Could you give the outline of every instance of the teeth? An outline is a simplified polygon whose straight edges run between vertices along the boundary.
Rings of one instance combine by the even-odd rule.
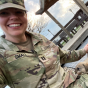
[[[17,27],[21,25],[19,24],[13,24],[9,25],[9,27]]]

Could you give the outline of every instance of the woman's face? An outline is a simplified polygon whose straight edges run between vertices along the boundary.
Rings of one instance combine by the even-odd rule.
[[[0,25],[2,29],[5,33],[6,37],[9,37],[7,38],[11,37],[15,37],[24,35],[27,27],[27,13],[26,15],[25,11],[14,8],[9,8],[7,9],[1,10],[0,13]]]

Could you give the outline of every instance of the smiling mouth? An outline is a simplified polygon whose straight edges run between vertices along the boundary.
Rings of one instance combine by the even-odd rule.
[[[18,27],[22,25],[23,24],[11,24],[7,26],[11,27]]]

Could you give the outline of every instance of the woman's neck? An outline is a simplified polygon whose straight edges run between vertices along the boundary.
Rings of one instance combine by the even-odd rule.
[[[5,39],[15,43],[19,43],[24,42],[27,40],[25,33],[24,35],[18,36],[6,36]]]

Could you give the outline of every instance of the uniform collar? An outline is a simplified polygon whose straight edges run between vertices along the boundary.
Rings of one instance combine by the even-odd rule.
[[[11,42],[2,37],[0,37],[0,48],[2,49],[15,51],[19,51],[18,47]],[[42,37],[41,39],[40,34],[32,33],[33,32],[30,33],[26,32],[29,36],[30,34],[32,39],[33,45],[34,46],[40,42],[41,40],[42,42]]]
[[[20,49],[16,48],[18,47],[16,46],[11,42],[2,37],[0,37],[0,49],[10,50],[14,51],[18,51]]]
[[[40,42],[42,41],[42,39],[40,35],[41,34],[33,33],[28,33],[31,35],[32,39],[33,46],[34,46]]]

